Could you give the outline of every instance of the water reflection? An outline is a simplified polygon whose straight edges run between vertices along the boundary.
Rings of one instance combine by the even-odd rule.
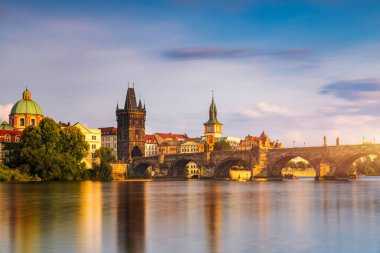
[[[102,190],[100,182],[83,182],[80,186],[80,209],[78,217],[78,223],[80,227],[79,239],[80,241],[79,246],[81,252],[91,252],[96,253],[101,252],[102,248]]]
[[[380,247],[378,221],[380,217],[380,182],[373,179],[354,182],[322,182],[304,181],[241,183],[237,182],[211,181],[131,183],[121,182],[92,182],[17,184],[0,184],[0,253],[27,253],[44,252],[48,253],[85,252],[130,252],[134,253],[167,252],[210,252],[214,253],[239,252],[275,253],[280,252],[377,252]]]
[[[136,182],[128,184],[119,183],[117,186],[117,240],[118,252],[126,252],[145,253],[145,242],[146,240],[145,235],[146,231],[145,216],[146,208],[145,187],[145,183],[141,182]]]
[[[208,252],[217,253],[221,252],[220,250],[222,238],[223,223],[222,200],[222,196],[221,185],[217,184],[207,184],[205,188],[205,202],[204,206],[205,212],[206,235],[208,242]]]

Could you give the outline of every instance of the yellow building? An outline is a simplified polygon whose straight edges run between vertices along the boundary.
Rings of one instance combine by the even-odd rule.
[[[212,101],[210,105],[209,112],[209,119],[208,121],[204,123],[204,134],[205,136],[222,137],[222,128],[223,124],[220,123],[217,118],[217,110],[216,105],[214,102],[214,96],[212,96]]]
[[[73,126],[78,128],[85,137],[85,141],[89,144],[89,152],[86,158],[84,158],[83,162],[85,162],[87,170],[88,169],[90,169],[94,167],[94,165],[98,165],[100,163],[99,158],[96,158],[95,155],[96,150],[98,150],[101,146],[101,130],[99,129],[94,129],[88,128],[82,124],[81,123],[77,123]]]
[[[201,142],[198,147],[198,152],[212,152],[214,150],[214,146],[216,142],[216,138],[212,135],[208,135],[208,136],[203,137]]]
[[[185,141],[183,141],[180,145],[180,153],[195,153],[199,152],[199,146],[202,140],[202,138],[190,138]]]
[[[200,177],[200,169],[197,164],[193,162],[189,162],[186,166],[186,177],[189,179],[199,179]]]
[[[243,167],[235,166],[230,169],[230,179],[233,180],[250,180],[252,176],[252,174],[251,170]]]
[[[11,110],[9,117],[9,124],[18,130],[23,130],[29,126],[38,126],[40,122],[44,117],[42,111],[40,107],[36,102],[32,100],[32,94],[27,88],[23,93],[22,99],[15,103]]]

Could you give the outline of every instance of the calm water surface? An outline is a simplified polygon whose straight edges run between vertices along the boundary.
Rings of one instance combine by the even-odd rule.
[[[87,182],[65,183],[0,184],[0,252],[25,253],[44,252],[48,253],[85,252],[129,252],[134,253],[163,252],[167,253],[190,252],[259,252],[267,253],[288,252],[375,252],[380,252],[380,178],[371,178],[353,182],[316,182],[309,180],[299,180],[283,182],[243,182],[209,181],[145,182]]]

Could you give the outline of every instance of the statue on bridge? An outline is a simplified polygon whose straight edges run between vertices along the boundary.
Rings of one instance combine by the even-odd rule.
[[[324,144],[323,146],[326,147],[327,145],[327,140],[326,136],[323,136]]]

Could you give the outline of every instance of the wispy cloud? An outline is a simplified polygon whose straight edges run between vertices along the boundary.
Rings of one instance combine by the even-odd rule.
[[[319,92],[322,94],[329,94],[342,99],[349,100],[353,100],[370,99],[374,97],[374,94],[376,97],[380,97],[380,82],[375,80],[369,79],[362,79],[360,80],[344,81],[340,81],[328,84],[322,87]]]
[[[294,115],[288,108],[281,106],[270,104],[263,102],[258,102],[257,105],[252,108],[242,107],[235,110],[235,114],[236,113],[242,118],[248,119],[265,117],[276,116],[290,116]]]
[[[261,49],[249,48],[223,48],[201,47],[189,47],[187,48],[176,48],[165,51],[163,55],[167,58],[178,60],[192,60],[215,59],[242,58],[251,57],[297,57],[305,55],[311,51],[308,49],[298,48],[282,50],[277,50],[279,51]]]
[[[3,120],[4,121],[8,119],[8,115],[9,115],[12,108],[13,104],[7,104],[3,105],[0,105],[0,120]]]

